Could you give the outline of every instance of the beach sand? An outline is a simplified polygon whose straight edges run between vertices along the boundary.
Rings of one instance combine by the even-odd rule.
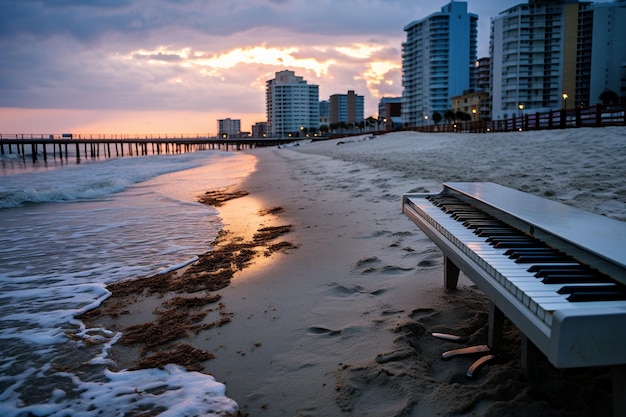
[[[124,297],[114,295],[88,317],[91,324],[103,324],[121,331],[159,321],[158,309],[170,311],[161,318],[183,309],[178,326],[186,331],[161,346],[136,343],[115,345],[112,353],[122,368],[134,366],[157,351],[177,351],[192,369],[201,369],[227,385],[227,395],[238,403],[243,416],[588,416],[611,415],[611,378],[606,369],[557,370],[543,362],[540,380],[528,381],[520,370],[520,334],[509,322],[506,327],[505,351],[474,380],[464,378],[472,358],[439,359],[441,352],[462,346],[431,337],[432,331],[468,335],[470,344],[486,343],[488,300],[462,275],[458,289],[449,293],[443,289],[442,255],[435,245],[401,212],[401,194],[409,192],[438,192],[445,181],[491,181],[624,221],[626,217],[626,128],[606,128],[480,135],[426,134],[400,132],[374,137],[364,136],[297,146],[246,151],[257,157],[257,170],[233,190],[248,193],[223,203],[218,209],[226,227],[222,244],[249,242],[261,228],[277,228],[283,232],[254,246],[236,247],[254,251],[240,270],[231,259],[229,282],[223,288],[184,291],[180,277],[189,274],[194,264],[166,276],[182,288],[135,295],[145,282]],[[198,306],[172,303],[177,297],[198,298]]]

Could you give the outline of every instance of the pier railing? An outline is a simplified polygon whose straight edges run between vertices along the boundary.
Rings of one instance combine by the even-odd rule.
[[[22,133],[14,134],[0,133],[0,139],[29,139],[52,140],[74,139],[75,140],[97,140],[106,141],[129,140],[180,140],[178,139],[187,140],[223,140],[223,139],[209,133],[205,134],[199,133],[162,133],[134,133],[128,134],[76,133]],[[235,139],[244,139],[242,138],[232,138]]]
[[[0,134],[0,156],[16,154],[25,160],[30,158],[34,162],[40,159],[47,161],[49,157],[64,159],[75,158],[79,160],[83,158],[118,157],[185,153],[203,150],[215,150],[234,151],[259,147],[280,145],[294,141],[294,138],[232,138],[234,139],[198,136],[190,137],[185,135],[175,136],[146,135],[142,138],[134,135],[33,134]]]

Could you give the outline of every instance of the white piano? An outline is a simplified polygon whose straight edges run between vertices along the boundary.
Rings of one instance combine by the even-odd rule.
[[[402,199],[402,211],[431,238],[444,253],[444,286],[454,290],[461,270],[491,301],[488,348],[496,354],[501,347],[503,314],[509,318],[524,335],[522,366],[529,369],[533,366],[532,353],[538,349],[557,368],[613,366],[614,415],[626,415],[626,223],[618,221],[492,183],[445,183],[439,194],[405,194]]]

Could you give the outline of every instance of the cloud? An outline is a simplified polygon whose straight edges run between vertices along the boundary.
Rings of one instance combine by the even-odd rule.
[[[437,11],[449,1],[438,0],[433,4],[402,0],[356,0],[348,2],[325,0],[219,0],[0,0],[0,56],[4,57],[0,71],[0,108],[40,108],[142,111],[223,112],[224,117],[237,117],[238,113],[264,114],[265,82],[282,69],[293,70],[309,82],[320,86],[320,100],[351,89],[366,97],[366,115],[375,114],[380,96],[401,95],[401,45],[405,38],[403,27],[408,23]],[[470,12],[474,5],[499,11],[507,7],[500,0],[470,1]]]

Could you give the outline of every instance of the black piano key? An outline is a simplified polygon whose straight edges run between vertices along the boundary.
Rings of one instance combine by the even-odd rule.
[[[515,262],[520,264],[539,263],[559,263],[574,262],[574,259],[566,255],[556,255],[548,254],[546,255],[524,255],[517,258]]]
[[[532,257],[543,257],[542,259],[548,256],[552,258],[560,256],[559,254],[554,252],[554,250],[549,248],[545,250],[536,249],[532,248],[528,248],[528,250],[513,249],[506,251],[508,254],[508,258],[511,259],[516,260],[521,258],[528,259]],[[521,263],[530,263],[528,262],[518,262]]]
[[[463,223],[463,226],[469,229],[476,229],[481,227],[490,226],[497,226],[501,223],[498,221],[491,220],[488,220],[484,221],[479,221],[473,222],[467,221]]]
[[[514,242],[531,242],[540,243],[539,241],[528,236],[520,234],[504,234],[500,235],[495,235],[491,236],[486,239],[489,242],[509,241]]]
[[[553,275],[547,276],[542,279],[543,284],[565,284],[588,283],[597,283],[606,282],[610,284],[611,280],[604,279],[592,274],[581,274],[575,275],[566,274],[558,275]]]
[[[485,215],[481,215],[477,213],[457,212],[451,215],[455,220],[464,222],[467,221],[493,220],[493,218],[489,216]]]
[[[483,237],[502,236],[517,233],[515,230],[508,227],[497,227],[499,228],[493,227],[490,228],[486,227],[479,227],[481,228],[476,228],[475,232],[478,236]]]
[[[505,256],[509,256],[513,254],[535,253],[538,254],[549,254],[560,253],[553,248],[545,246],[541,247],[536,247],[530,246],[532,247],[512,247],[506,250],[504,253]]]
[[[608,292],[606,291],[615,292],[619,292],[626,293],[626,289],[620,287],[613,283],[608,283],[605,285],[587,285],[583,287],[575,285],[566,285],[560,288],[557,292],[559,294],[571,294],[583,292],[587,293],[598,292]]]
[[[505,234],[501,235],[497,235],[491,236],[486,239],[487,242],[498,242],[502,241],[521,242],[531,241],[534,242],[539,243],[539,241],[531,237],[521,234]]]
[[[582,302],[605,301],[615,301],[626,300],[626,293],[617,291],[607,291],[603,292],[580,292],[574,293],[567,297],[566,299],[571,302]]]
[[[535,241],[501,241],[493,244],[494,247],[500,249],[507,248],[516,249],[514,248],[525,249],[539,249],[546,248],[544,245]],[[547,248],[550,249],[552,248]]]
[[[534,276],[538,278],[543,278],[552,275],[589,275],[594,273],[587,268],[581,267],[579,268],[574,268],[570,269],[564,268],[545,270],[538,271]]]
[[[464,211],[462,210],[466,207],[464,206],[462,206],[447,204],[443,204],[442,207],[443,211],[447,213],[450,213]]]
[[[512,248],[506,251],[504,255],[508,256],[512,258],[516,258],[525,255],[530,256],[534,255],[539,256],[554,256],[552,257],[565,256],[560,252],[555,250],[555,249],[547,247],[520,247],[516,248]]]
[[[538,264],[532,265],[528,268],[528,272],[534,272],[547,271],[557,269],[564,269],[571,270],[576,269],[587,268],[578,262],[572,262],[574,263],[554,264]]]
[[[523,242],[530,242],[534,243],[538,245],[543,245],[542,242],[532,237],[522,234],[506,234],[502,235],[498,235],[490,236],[487,240],[496,242],[500,241]]]

